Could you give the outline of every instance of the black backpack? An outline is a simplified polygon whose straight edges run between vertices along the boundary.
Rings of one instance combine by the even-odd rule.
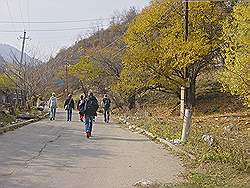
[[[110,104],[111,102],[109,98],[104,98],[103,100],[104,108],[106,109],[110,108]]]
[[[85,101],[79,104],[79,113],[80,115],[84,115],[85,111],[85,102],[87,101]]]
[[[85,102],[84,111],[88,113],[95,113],[97,110],[99,106],[98,107],[98,102],[96,98],[94,97],[90,97],[92,98],[87,98],[87,100]]]

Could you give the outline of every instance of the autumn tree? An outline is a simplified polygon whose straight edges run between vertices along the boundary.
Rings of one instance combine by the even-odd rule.
[[[82,58],[81,56],[80,62],[70,66],[69,69],[69,74],[78,78],[80,81],[84,94],[87,96],[89,90],[92,86],[97,85],[98,85],[97,82],[100,82],[100,78],[103,76],[104,72],[98,67],[97,63],[90,58],[85,56],[83,56]]]
[[[209,67],[210,65],[219,62],[214,60],[221,51],[221,22],[226,14],[225,5],[219,2],[198,2],[190,3],[189,16],[189,36],[187,41],[184,40],[183,19],[181,4],[175,1],[153,1],[151,5],[145,9],[143,11],[130,26],[125,36],[125,41],[127,45],[127,49],[123,61],[122,80],[116,84],[115,89],[125,92],[132,96],[146,90],[160,90],[172,93],[178,93],[181,86],[189,86],[188,99],[189,105],[193,107],[195,100],[195,89],[196,79],[200,72]]]
[[[11,89],[15,87],[15,86],[12,80],[14,78],[9,78],[8,76],[3,73],[0,73],[0,90],[7,89]]]
[[[121,13],[117,13],[112,19],[110,25],[107,29],[101,29],[95,32],[89,37],[82,40],[76,42],[75,45],[67,49],[61,50],[58,55],[50,60],[51,63],[59,62],[62,58],[69,63],[70,67],[70,75],[79,80],[80,81],[76,83],[80,83],[77,89],[81,88],[86,95],[88,89],[92,89],[99,94],[109,93],[115,103],[120,106],[122,99],[120,96],[120,93],[115,93],[111,91],[111,87],[113,83],[119,80],[122,67],[122,55],[126,48],[126,46],[123,40],[123,37],[128,28],[128,24],[132,21],[137,14],[137,10],[133,7],[128,10]],[[91,77],[94,75],[90,72],[86,72],[86,63],[89,65],[93,64],[93,66],[99,70],[102,72],[95,72],[95,78]],[[60,67],[61,72],[65,72],[63,67],[63,63],[57,63],[58,67]],[[63,75],[57,75],[61,79],[65,79]],[[87,79],[89,73],[91,78],[91,80]],[[93,62],[89,64],[87,62]],[[92,69],[94,67],[89,67]]]
[[[34,52],[33,54],[33,58],[24,58],[22,64],[15,54],[9,54],[13,61],[8,63],[3,63],[2,68],[2,72],[8,80],[8,84],[11,82],[13,93],[15,93],[17,98],[21,98],[22,106],[23,107],[31,106],[37,103],[33,100],[36,100],[37,96],[46,93],[48,87],[52,84],[56,69],[55,70],[55,66],[41,61],[36,58],[38,53]]]
[[[235,6],[231,15],[227,19],[223,25],[223,37],[225,41],[225,45],[226,45],[224,49],[225,53],[225,63],[223,71],[220,76],[220,80],[223,86],[223,89],[237,95],[243,96],[246,100],[248,105],[250,105],[250,62],[249,64],[250,56],[250,20],[249,18],[250,10],[249,6],[247,2],[240,2]]]

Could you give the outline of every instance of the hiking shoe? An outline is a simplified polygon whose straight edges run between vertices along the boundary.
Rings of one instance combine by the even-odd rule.
[[[89,139],[91,135],[88,131],[86,134],[87,139],[88,137]]]

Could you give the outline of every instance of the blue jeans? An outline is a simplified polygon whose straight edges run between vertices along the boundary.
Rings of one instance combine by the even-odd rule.
[[[93,116],[85,115],[85,132],[87,133],[91,133],[92,132],[93,120]]]
[[[55,121],[56,108],[55,107],[51,107],[50,110],[50,119],[54,119]]]
[[[71,108],[67,110],[67,121],[71,121],[72,119],[72,108]]]

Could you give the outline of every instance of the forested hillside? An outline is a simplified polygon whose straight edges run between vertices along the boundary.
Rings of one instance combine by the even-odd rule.
[[[107,29],[101,29],[93,33],[90,37],[77,41],[76,41],[74,45],[66,49],[61,49],[55,58],[50,59],[49,63],[58,65],[60,70],[58,76],[58,78],[65,80],[65,66],[69,66],[69,89],[71,92],[78,89],[81,89],[83,93],[87,94],[89,89],[95,90],[97,93],[102,94],[106,92],[111,92],[111,86],[115,80],[117,80],[120,76],[121,69],[122,55],[126,47],[123,39],[124,35],[127,30],[129,23],[133,20],[137,13],[136,8],[131,8],[131,9],[113,17],[112,21]]]
[[[205,2],[193,2],[188,4],[188,20],[184,17],[183,8],[184,4],[176,1],[152,1],[150,6],[138,13],[134,8],[119,17],[119,21],[111,23],[109,28],[97,31],[91,37],[78,41],[70,48],[61,50],[55,58],[51,59],[51,63],[58,63],[62,68],[61,79],[65,79],[65,65],[69,72],[69,91],[78,94],[83,93],[87,94],[90,89],[100,96],[107,93],[112,97],[114,112],[118,113],[126,123],[141,127],[165,139],[177,140],[181,137],[182,121],[180,117],[181,90],[183,86],[185,93],[185,108],[192,110],[193,122],[188,143],[182,147],[197,157],[188,176],[191,184],[210,185],[217,186],[226,185],[245,186],[249,180],[244,172],[249,172],[247,156],[249,153],[247,145],[249,126],[249,86],[250,82],[249,45],[249,6],[247,2],[241,1],[234,1],[230,3],[217,1]],[[62,64],[63,60],[68,64]],[[210,142],[206,143],[210,138]]]
[[[183,18],[181,14],[181,5],[177,2],[162,1],[160,2],[152,2],[151,6],[144,9],[141,13],[137,13],[133,8],[117,17],[111,24],[109,28],[100,30],[96,32],[88,38],[78,41],[70,48],[61,50],[56,57],[51,59],[50,63],[56,64],[62,67],[60,77],[65,79],[65,65],[70,65],[69,70],[70,78],[70,92],[80,88],[86,94],[89,89],[96,90],[97,93],[102,94],[108,92],[117,100],[117,103],[124,103],[131,102],[130,107],[134,107],[135,100],[140,101],[141,98],[151,92],[164,93],[168,95],[173,95],[179,98],[181,86],[190,86],[188,90],[188,102],[194,107],[196,95],[201,96],[214,91],[219,92],[224,91],[239,95],[245,98],[246,103],[249,103],[248,99],[249,95],[249,64],[243,62],[247,62],[248,48],[247,44],[241,44],[248,32],[247,25],[244,25],[248,7],[242,3],[238,5],[216,2],[190,3],[189,22],[189,32],[187,42],[184,38]],[[239,49],[228,44],[230,40],[235,40],[234,44],[240,46],[240,49],[232,52],[232,49]],[[228,34],[229,30],[238,31],[232,36]],[[240,64],[232,64],[231,59],[235,59]],[[208,78],[207,75],[214,75]]]

